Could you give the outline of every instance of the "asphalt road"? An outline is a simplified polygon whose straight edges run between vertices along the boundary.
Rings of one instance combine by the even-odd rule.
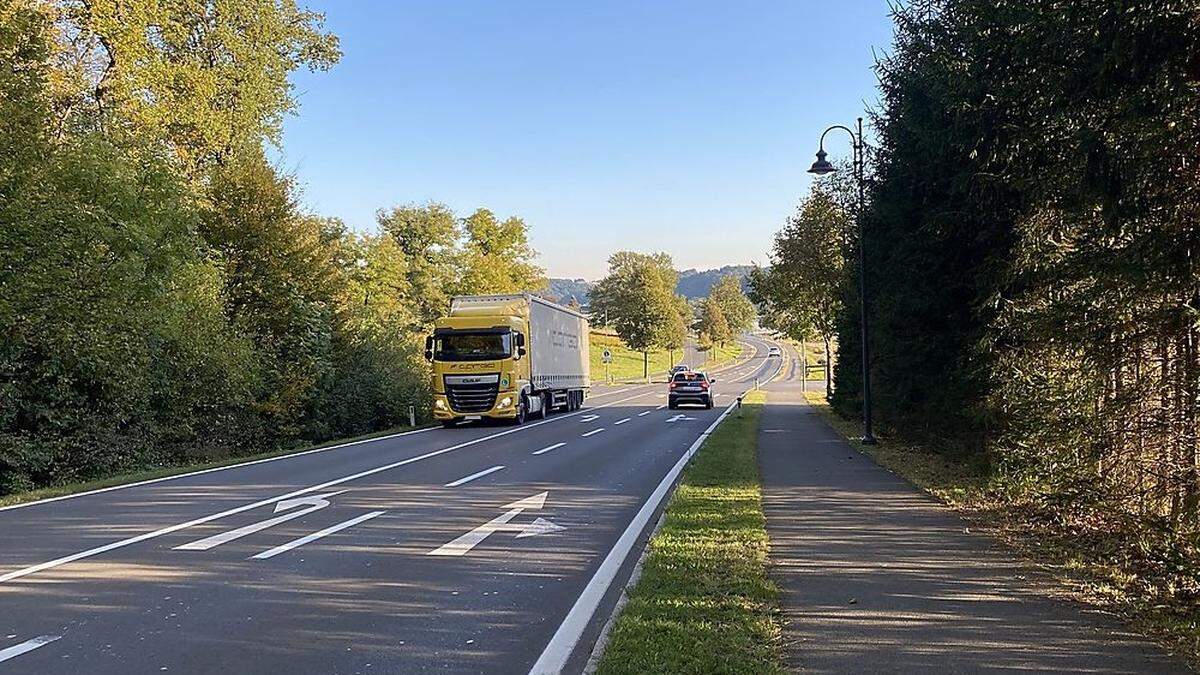
[[[474,424],[451,430],[429,429],[271,460],[0,510],[0,673],[356,673],[580,671],[611,610],[684,456],[739,392],[778,369],[780,359],[766,357],[767,343],[750,337],[751,357],[716,375],[717,408],[668,411],[663,384],[595,388],[584,410],[514,427]]]

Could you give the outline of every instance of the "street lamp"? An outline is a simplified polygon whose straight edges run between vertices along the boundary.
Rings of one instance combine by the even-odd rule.
[[[863,432],[861,442],[868,445],[876,443],[872,428],[872,419],[870,377],[870,358],[869,354],[867,300],[863,229],[865,144],[863,140],[862,119],[860,116],[857,120],[857,131],[842,125],[829,126],[821,135],[816,160],[807,172],[820,176],[836,171],[836,167],[826,159],[827,155],[823,148],[824,137],[831,131],[838,129],[845,131],[851,136],[853,154],[852,169],[857,188],[857,203],[856,218],[859,236],[858,247],[860,287],[860,315],[862,354]]]

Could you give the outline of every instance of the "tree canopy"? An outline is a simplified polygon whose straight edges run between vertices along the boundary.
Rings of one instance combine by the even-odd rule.
[[[681,348],[689,324],[691,312],[685,301],[675,293],[677,275],[670,256],[664,253],[646,254],[621,250],[609,257],[609,274],[598,282],[590,293],[590,315],[613,327],[621,338],[633,349],[645,352],[657,347],[666,348]]]

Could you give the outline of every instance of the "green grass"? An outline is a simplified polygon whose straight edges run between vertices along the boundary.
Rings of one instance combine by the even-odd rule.
[[[605,379],[606,367],[602,360],[603,351],[607,348],[612,353],[613,361],[608,367],[613,381],[619,382],[643,379],[643,354],[628,347],[617,336],[592,330],[589,337],[590,343],[590,368],[593,381],[601,382]],[[683,351],[652,350],[649,354],[649,372],[652,379],[662,380],[670,367],[680,362],[683,357]],[[733,360],[741,351],[740,343],[732,342],[724,346],[712,350],[704,366],[709,369]]]
[[[73,494],[204,470],[223,467],[253,461],[295,454],[355,441],[368,439],[425,427],[431,425],[418,425],[418,427],[403,427],[352,437],[334,440],[311,446],[278,450],[249,455],[233,456],[209,462],[165,466],[124,473],[100,479],[70,483],[27,491],[0,495],[0,507],[63,496]]]
[[[628,347],[617,336],[593,331],[590,335],[590,368],[593,381],[604,381],[607,367],[602,361],[602,352],[607,348],[612,354],[613,362],[607,366],[614,381],[627,381],[643,378],[643,354]],[[657,376],[661,378],[671,365],[671,354],[664,350],[654,350],[649,353],[649,370],[651,377]],[[679,358],[681,353],[676,351],[673,358]]]
[[[756,392],[711,435],[689,465],[666,510],[663,526],[649,543],[642,574],[616,622],[598,670],[602,675],[656,673],[783,673],[779,592],[767,574],[768,544],[757,463],[757,434],[764,393]]]

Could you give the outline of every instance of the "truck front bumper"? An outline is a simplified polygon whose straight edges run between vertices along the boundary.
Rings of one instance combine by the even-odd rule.
[[[433,415],[437,421],[461,419],[474,417],[498,419],[511,419],[517,416],[517,404],[519,394],[515,391],[502,391],[497,394],[495,404],[489,410],[474,412],[465,412],[453,410],[445,394],[436,392],[434,396]]]

